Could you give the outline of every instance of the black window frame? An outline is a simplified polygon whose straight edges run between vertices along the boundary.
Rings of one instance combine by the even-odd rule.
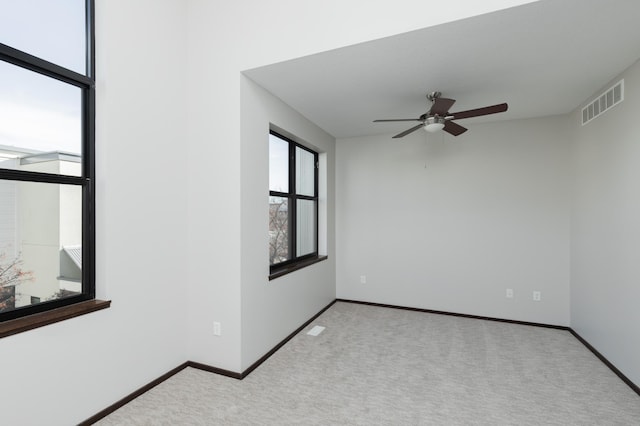
[[[282,192],[269,190],[269,196],[287,198],[288,204],[289,246],[290,259],[270,265],[270,279],[272,279],[314,263],[325,258],[320,256],[318,251],[319,233],[319,153],[308,147],[301,144],[293,139],[271,129],[269,134],[289,143],[288,152],[289,157],[288,166],[288,192]],[[310,253],[297,257],[297,200],[307,200],[314,201],[315,207],[314,251]],[[297,194],[296,187],[296,147],[304,150],[314,155],[314,195],[312,196]]]
[[[81,176],[60,175],[20,170],[0,169],[0,180],[47,183],[80,186],[82,190],[82,290],[79,294],[31,305],[0,313],[0,337],[34,328],[107,307],[109,302],[95,301],[95,115],[95,0],[85,0],[86,73],[82,74],[4,44],[0,43],[0,60],[76,87],[81,90],[82,113],[82,121],[81,137],[82,141]],[[29,324],[13,323],[24,319],[29,320]],[[94,300],[92,304],[82,303]],[[64,307],[73,307],[65,311]]]

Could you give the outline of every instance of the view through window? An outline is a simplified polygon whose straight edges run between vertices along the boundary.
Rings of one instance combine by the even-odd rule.
[[[7,320],[94,298],[94,195],[92,190],[94,177],[94,144],[93,7],[92,0],[0,0],[0,133],[0,320]]]
[[[269,259],[272,272],[318,255],[318,154],[292,140],[272,131],[269,136]]]

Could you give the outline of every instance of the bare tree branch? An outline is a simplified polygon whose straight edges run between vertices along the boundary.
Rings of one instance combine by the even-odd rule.
[[[33,280],[33,271],[24,271],[21,266],[23,262],[20,254],[7,263],[5,263],[6,253],[0,253],[0,311],[11,309],[15,309],[15,287],[21,283],[31,281]]]

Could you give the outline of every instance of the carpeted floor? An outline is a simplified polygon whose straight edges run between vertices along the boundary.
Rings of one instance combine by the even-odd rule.
[[[337,302],[304,331],[300,333],[242,381],[190,368],[184,370],[102,420],[101,425],[493,425],[640,425],[640,397],[635,393],[567,331]],[[317,338],[305,334],[314,324],[327,327]]]

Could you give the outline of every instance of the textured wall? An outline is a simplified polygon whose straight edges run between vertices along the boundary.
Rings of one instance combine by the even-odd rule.
[[[566,116],[536,119],[507,121],[469,126],[470,131],[456,138],[444,133],[428,134],[420,130],[398,141],[387,135],[337,140],[337,297],[462,313],[562,325],[569,324],[569,145]],[[532,301],[532,290],[542,291],[542,302]],[[505,288],[514,289],[514,299],[505,299]],[[367,275],[366,285],[360,282],[360,275]]]
[[[625,100],[585,126],[580,125],[581,105],[572,116],[574,173],[572,211],[571,326],[635,383],[640,385],[640,341],[639,337],[640,311],[637,306],[640,299],[640,262],[638,258],[640,251],[640,166],[640,130],[635,121],[640,110],[640,63],[636,63],[592,96],[596,97],[623,77],[625,81]]]

